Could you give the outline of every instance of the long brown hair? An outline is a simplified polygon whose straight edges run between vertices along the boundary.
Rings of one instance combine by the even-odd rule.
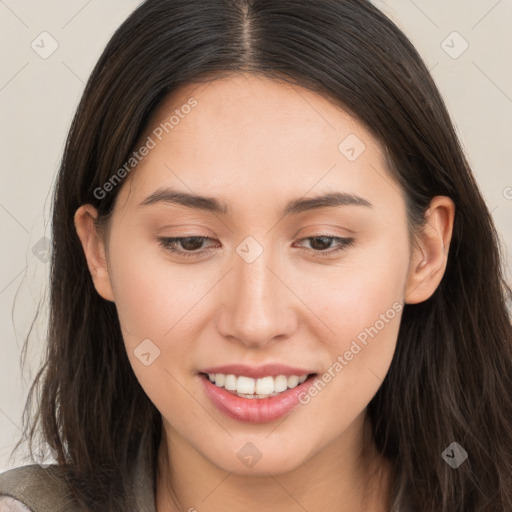
[[[85,477],[75,490],[92,509],[101,502],[101,510],[129,510],[127,481],[142,434],[148,439],[147,449],[155,461],[161,434],[161,416],[137,381],[126,354],[115,305],[101,298],[95,290],[73,222],[75,210],[84,203],[94,204],[103,220],[111,213],[122,183],[100,199],[94,193],[127,161],[144,131],[150,116],[166,96],[181,85],[237,72],[253,72],[303,86],[331,99],[364,124],[388,152],[390,170],[404,189],[410,226],[421,227],[430,201],[436,195],[448,195],[457,206],[446,273],[434,294],[425,302],[404,307],[395,355],[384,382],[368,406],[375,442],[381,453],[391,461],[399,490],[408,487],[413,501],[421,512],[512,511],[512,330],[507,303],[512,293],[504,279],[499,241],[493,222],[462,149],[443,101],[421,57],[399,28],[367,0],[148,0],[141,4],[115,32],[90,76],[69,133],[57,181],[53,203],[50,314],[46,359],[32,386],[25,410],[25,437],[31,443],[39,426],[42,438],[57,451],[59,465],[67,464]],[[468,460],[455,470],[440,455],[454,440],[468,452]],[[40,401],[37,414],[31,415],[31,404],[36,393]]]

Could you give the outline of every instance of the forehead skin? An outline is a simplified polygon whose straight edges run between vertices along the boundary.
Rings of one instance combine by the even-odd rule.
[[[229,203],[229,222],[248,228],[251,219],[270,228],[282,218],[281,211],[286,201],[306,196],[310,197],[331,191],[357,193],[375,205],[370,212],[358,207],[358,215],[361,222],[367,218],[384,230],[391,220],[381,211],[390,208],[398,214],[405,215],[401,188],[387,170],[383,150],[369,131],[348,114],[325,98],[305,88],[255,75],[235,75],[208,83],[188,84],[171,94],[152,116],[141,144],[150,136],[157,144],[126,179],[131,184],[121,190],[116,202],[133,206],[161,186],[169,186],[184,191],[223,198]],[[161,141],[151,132],[194,97],[198,104],[166,133],[162,132]],[[364,145],[364,150],[355,161],[350,161],[340,149],[351,145],[343,141],[354,140],[355,135]]]

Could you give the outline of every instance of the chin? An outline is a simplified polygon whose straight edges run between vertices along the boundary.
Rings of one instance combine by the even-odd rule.
[[[213,464],[222,469],[231,473],[245,476],[249,475],[254,476],[268,476],[268,473],[275,474],[287,473],[294,470],[306,461],[307,457],[307,453],[299,453],[301,447],[294,448],[292,447],[288,450],[276,450],[267,448],[257,449],[258,443],[253,443],[244,441],[237,444],[237,448],[232,451],[231,447],[225,449],[222,454],[212,454],[212,457],[208,457]],[[234,456],[225,456],[232,452]],[[265,444],[262,439],[261,445]]]

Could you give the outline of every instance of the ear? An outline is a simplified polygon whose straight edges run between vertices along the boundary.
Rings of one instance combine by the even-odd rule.
[[[108,270],[104,240],[102,234],[98,232],[95,223],[98,214],[96,209],[91,204],[84,204],[75,212],[74,219],[75,227],[83,248],[89,270],[95,287],[99,295],[105,299],[114,302],[114,297]]]
[[[442,279],[447,265],[449,248],[451,241],[455,211],[455,205],[449,197],[437,196],[432,199],[425,215],[426,223],[422,230],[416,237],[410,263],[405,292],[405,303],[412,304],[422,302],[428,299],[434,293]]]

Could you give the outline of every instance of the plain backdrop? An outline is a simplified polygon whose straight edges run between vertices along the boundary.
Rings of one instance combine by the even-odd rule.
[[[13,462],[7,459],[20,434],[23,407],[29,385],[36,372],[44,345],[48,302],[47,297],[49,224],[52,189],[70,123],[88,76],[113,32],[140,2],[131,0],[0,0],[0,42],[1,46],[0,89],[0,238],[1,242],[0,289],[0,471],[25,462],[20,455]],[[480,187],[493,216],[502,240],[509,281],[512,274],[512,63],[512,0],[374,0],[376,4],[406,33],[425,60],[444,98]],[[21,349],[39,304],[41,314],[32,329],[32,339],[24,372],[20,368]]]

